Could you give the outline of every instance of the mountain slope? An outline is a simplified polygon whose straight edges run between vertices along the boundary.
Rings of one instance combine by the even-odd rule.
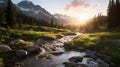
[[[78,23],[78,19],[74,17],[69,16],[60,14],[55,14],[53,15],[58,23],[61,23],[65,25],[74,25],[77,21]]]
[[[48,21],[46,22],[51,22],[51,21],[53,18],[53,16],[47,11],[39,5],[36,5],[34,4],[30,1],[24,1],[26,0],[19,2],[21,3],[16,4],[16,7],[22,11],[22,13],[24,13],[26,15],[34,17],[37,19],[42,19]]]
[[[6,7],[8,2],[8,0],[0,0],[0,7]]]
[[[12,27],[16,28],[16,27],[20,28],[25,24],[31,25],[46,26],[51,26],[51,22],[50,24],[51,20],[50,18],[49,22],[50,21],[49,23],[47,19],[48,15],[45,20],[43,18],[42,20],[43,16],[41,19],[36,19],[35,17],[31,16],[30,16],[26,14],[17,7],[15,6],[16,5],[11,2],[10,5],[12,5],[8,7],[7,4],[8,6],[8,1],[12,1],[10,0],[0,0],[0,26],[5,27],[5,28],[9,26]],[[11,25],[7,25],[10,23],[11,23]],[[13,22],[10,22],[11,21]]]

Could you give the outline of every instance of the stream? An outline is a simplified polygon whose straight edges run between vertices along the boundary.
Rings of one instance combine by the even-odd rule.
[[[66,51],[63,46],[64,44],[64,42],[68,42],[72,40],[74,38],[83,34],[79,33],[77,33],[77,35],[72,35],[64,36],[63,38],[55,40],[55,41],[50,42],[46,42],[43,47],[42,50],[43,51],[39,54],[35,56],[32,56],[28,57],[24,60],[19,63],[21,63],[21,67],[64,67],[66,66],[62,63],[66,62],[70,62],[69,61],[68,59],[72,57],[77,56],[84,57],[86,54],[86,52],[69,51]],[[85,64],[89,67],[101,67],[99,66],[94,66],[96,65],[92,66],[86,63],[89,59],[92,59],[90,58],[83,58],[82,62],[79,63],[81,64]],[[110,66],[105,63],[102,64],[107,65],[104,67],[108,67]],[[54,48],[57,50],[52,50],[52,48]]]

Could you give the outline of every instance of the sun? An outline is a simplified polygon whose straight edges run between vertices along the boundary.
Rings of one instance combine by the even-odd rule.
[[[91,17],[86,15],[82,15],[78,17],[79,23],[80,24],[86,24],[86,23],[90,18]]]

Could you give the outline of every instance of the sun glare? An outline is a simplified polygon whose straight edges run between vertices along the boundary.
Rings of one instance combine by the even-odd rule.
[[[83,15],[79,17],[78,16],[79,24],[86,24],[86,22],[91,18],[89,16]]]

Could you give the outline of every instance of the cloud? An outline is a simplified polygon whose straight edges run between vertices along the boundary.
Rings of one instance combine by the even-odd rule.
[[[69,4],[65,7],[65,9],[66,11],[72,9],[72,8],[81,7],[85,7],[86,8],[90,6],[85,0],[74,0]]]
[[[90,17],[92,17],[96,15],[101,12],[104,13],[105,13],[105,10],[103,10],[103,6],[102,5],[104,4],[100,3],[90,3],[89,1],[85,0],[73,0],[72,2],[67,5],[64,9],[62,13],[70,16],[76,17],[85,16],[83,15]],[[91,0],[91,1],[92,1],[93,0]]]
[[[87,6],[83,5],[85,6],[81,5],[74,7],[72,7],[68,9],[63,11],[62,13],[70,16],[77,17],[84,16],[84,15],[89,17],[93,17],[94,16],[100,12],[104,12],[102,10],[103,8],[100,3],[98,3],[90,4],[90,3],[86,1],[89,5],[90,6]]]

